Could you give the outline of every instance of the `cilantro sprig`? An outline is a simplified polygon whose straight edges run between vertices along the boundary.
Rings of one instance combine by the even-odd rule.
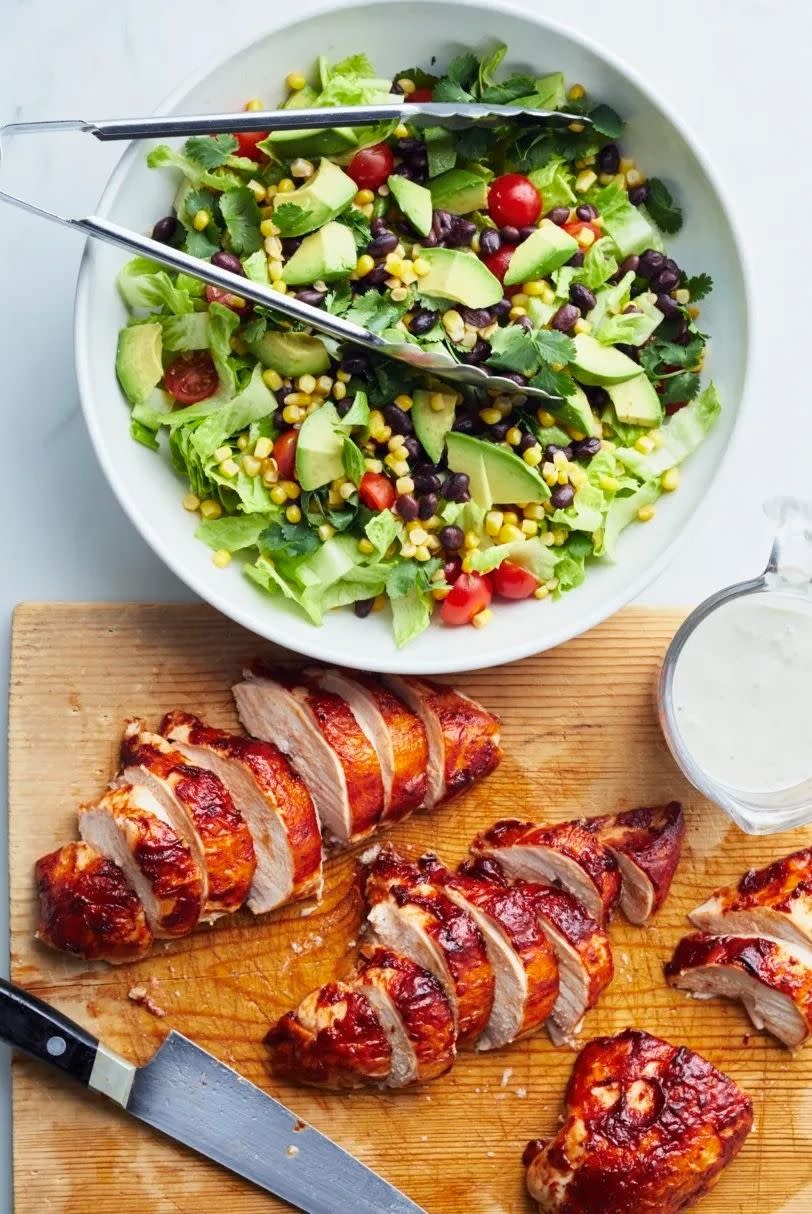
[[[683,211],[673,198],[669,190],[660,178],[653,177],[648,179],[648,192],[646,202],[646,206],[650,215],[659,228],[667,234],[674,234],[681,229],[683,222]]]

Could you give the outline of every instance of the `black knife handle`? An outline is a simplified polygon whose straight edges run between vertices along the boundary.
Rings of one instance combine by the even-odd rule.
[[[0,1039],[37,1059],[49,1063],[88,1086],[99,1047],[98,1040],[67,1017],[21,988],[0,978]]]

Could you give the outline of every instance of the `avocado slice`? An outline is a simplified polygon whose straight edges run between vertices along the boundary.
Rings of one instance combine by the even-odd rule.
[[[663,421],[663,406],[653,386],[644,373],[639,373],[635,378],[609,386],[607,390],[619,420],[628,424],[643,426],[657,426]]]
[[[337,165],[323,157],[316,172],[304,185],[287,194],[275,194],[273,202],[275,212],[289,205],[295,205],[304,212],[298,222],[286,225],[285,235],[300,236],[315,230],[336,217],[351,201],[357,190],[355,182]]]
[[[357,259],[355,241],[351,230],[344,224],[332,222],[305,237],[299,247],[283,268],[283,280],[290,285],[310,284],[318,280],[329,282],[347,276],[354,270]]]
[[[327,402],[306,417],[300,428],[296,449],[295,472],[298,481],[304,491],[314,490],[342,476],[344,471],[342,455],[344,439],[339,429],[340,419],[332,403]]]
[[[589,334],[577,334],[573,339],[576,350],[576,355],[571,364],[576,378],[586,385],[609,386],[640,376],[640,366],[626,355],[611,346],[604,346]]]
[[[300,130],[271,132],[260,146],[270,155],[279,160],[289,160],[301,157],[340,155],[357,146],[358,141],[354,131],[350,128],[341,127],[312,130]],[[311,85],[306,85],[303,89],[293,92],[282,105],[283,109],[315,108],[319,94]]]
[[[399,175],[395,174],[388,178],[388,186],[402,212],[420,235],[427,236],[431,230],[433,214],[432,207],[432,195],[428,189]]]
[[[598,422],[592,411],[588,398],[581,387],[576,384],[574,393],[560,402],[550,401],[545,407],[561,424],[571,429],[589,436],[598,434]]]
[[[162,353],[162,328],[159,322],[151,322],[123,328],[119,334],[116,357],[116,373],[122,388],[129,402],[133,405],[143,404],[163,377]]]
[[[421,292],[457,302],[471,308],[484,308],[492,306],[503,298],[502,284],[475,255],[459,250],[440,248],[423,248],[420,256],[430,264],[430,270],[420,281]]]
[[[431,400],[435,394],[426,390],[419,389],[413,392],[413,404],[411,415],[416,436],[431,460],[435,463],[439,462],[445,446],[447,437],[453,426],[456,411],[455,398],[452,393],[443,393],[444,407],[438,411],[432,407]]]
[[[488,186],[487,181],[480,175],[466,169],[454,168],[443,173],[431,180],[430,191],[434,208],[441,209],[460,215],[487,208]]]
[[[469,486],[473,500],[488,510],[494,502],[505,504],[543,502],[549,498],[550,490],[537,472],[507,448],[452,431],[447,435],[448,465],[452,471],[466,473],[469,477]]]
[[[549,220],[545,219],[534,233],[517,246],[511,258],[504,280],[505,285],[509,286],[545,276],[566,263],[578,249],[578,242],[560,227]]]
[[[251,351],[265,367],[274,369],[281,375],[295,378],[307,374],[318,376],[328,371],[330,364],[329,356],[323,342],[317,338],[302,332],[267,331],[261,339],[250,346]]]

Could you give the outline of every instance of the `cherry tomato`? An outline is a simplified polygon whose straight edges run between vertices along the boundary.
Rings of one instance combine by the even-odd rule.
[[[218,374],[209,352],[200,352],[193,354],[181,354],[167,367],[164,376],[164,385],[167,392],[182,404],[187,405],[196,403],[213,395],[219,384]]]
[[[518,600],[530,597],[540,584],[539,580],[531,573],[521,566],[506,559],[492,572],[491,579],[494,593],[500,598]]]
[[[470,623],[478,613],[489,606],[492,598],[491,586],[486,578],[476,573],[461,573],[455,581],[449,594],[442,602],[440,613],[442,621],[449,626],[459,626]]]
[[[236,132],[235,136],[238,142],[236,154],[258,162],[263,162],[268,159],[266,153],[257,147],[258,143],[267,138],[269,131],[247,131],[245,132]]]
[[[370,472],[366,472],[362,478],[358,490],[360,499],[370,510],[381,511],[392,508],[396,498],[396,489],[392,482],[382,474]]]
[[[491,217],[499,227],[512,226],[520,228],[536,223],[542,211],[543,201],[539,192],[530,180],[522,174],[510,173],[496,178],[490,185],[488,193],[488,211]]]
[[[362,149],[355,155],[346,168],[347,173],[359,188],[375,190],[386,182],[394,168],[394,157],[392,151],[386,143],[380,143],[375,145]]]
[[[582,230],[587,228],[591,230],[596,240],[600,239],[604,234],[603,230],[598,226],[591,222],[574,221],[563,225],[563,230],[577,240]]]
[[[273,457],[277,464],[280,477],[285,480],[292,480],[295,476],[295,465],[296,449],[298,438],[298,431],[290,429],[278,436],[273,445]]]
[[[228,308],[237,313],[243,313],[250,309],[251,303],[240,296],[235,295],[228,291],[211,284],[207,284],[205,290],[206,299],[210,303],[216,302]]]
[[[433,91],[431,87],[418,87],[404,99],[412,103],[423,103],[432,101]]]
[[[503,282],[506,273],[513,253],[516,246],[512,245],[503,244],[497,251],[483,258],[484,264],[499,281]]]
[[[684,401],[675,402],[665,405],[664,409],[666,416],[672,416],[683,408],[688,404],[688,400]]]

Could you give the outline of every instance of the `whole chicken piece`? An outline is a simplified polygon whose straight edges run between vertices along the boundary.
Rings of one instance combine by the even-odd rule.
[[[679,1214],[712,1189],[727,1164],[737,1155],[752,1126],[752,1102],[736,1083],[688,1048],[675,1046],[641,1031],[628,1029],[616,1036],[594,1039],[579,1053],[567,1088],[565,1118],[555,1137],[547,1143],[535,1139],[524,1152],[528,1189],[542,1214]]]
[[[680,802],[673,801],[665,805],[639,808],[611,815],[582,819],[579,824],[597,836],[614,854],[621,872],[620,909],[632,924],[642,925],[663,903],[669,891],[680,858],[685,830],[685,820]]]

